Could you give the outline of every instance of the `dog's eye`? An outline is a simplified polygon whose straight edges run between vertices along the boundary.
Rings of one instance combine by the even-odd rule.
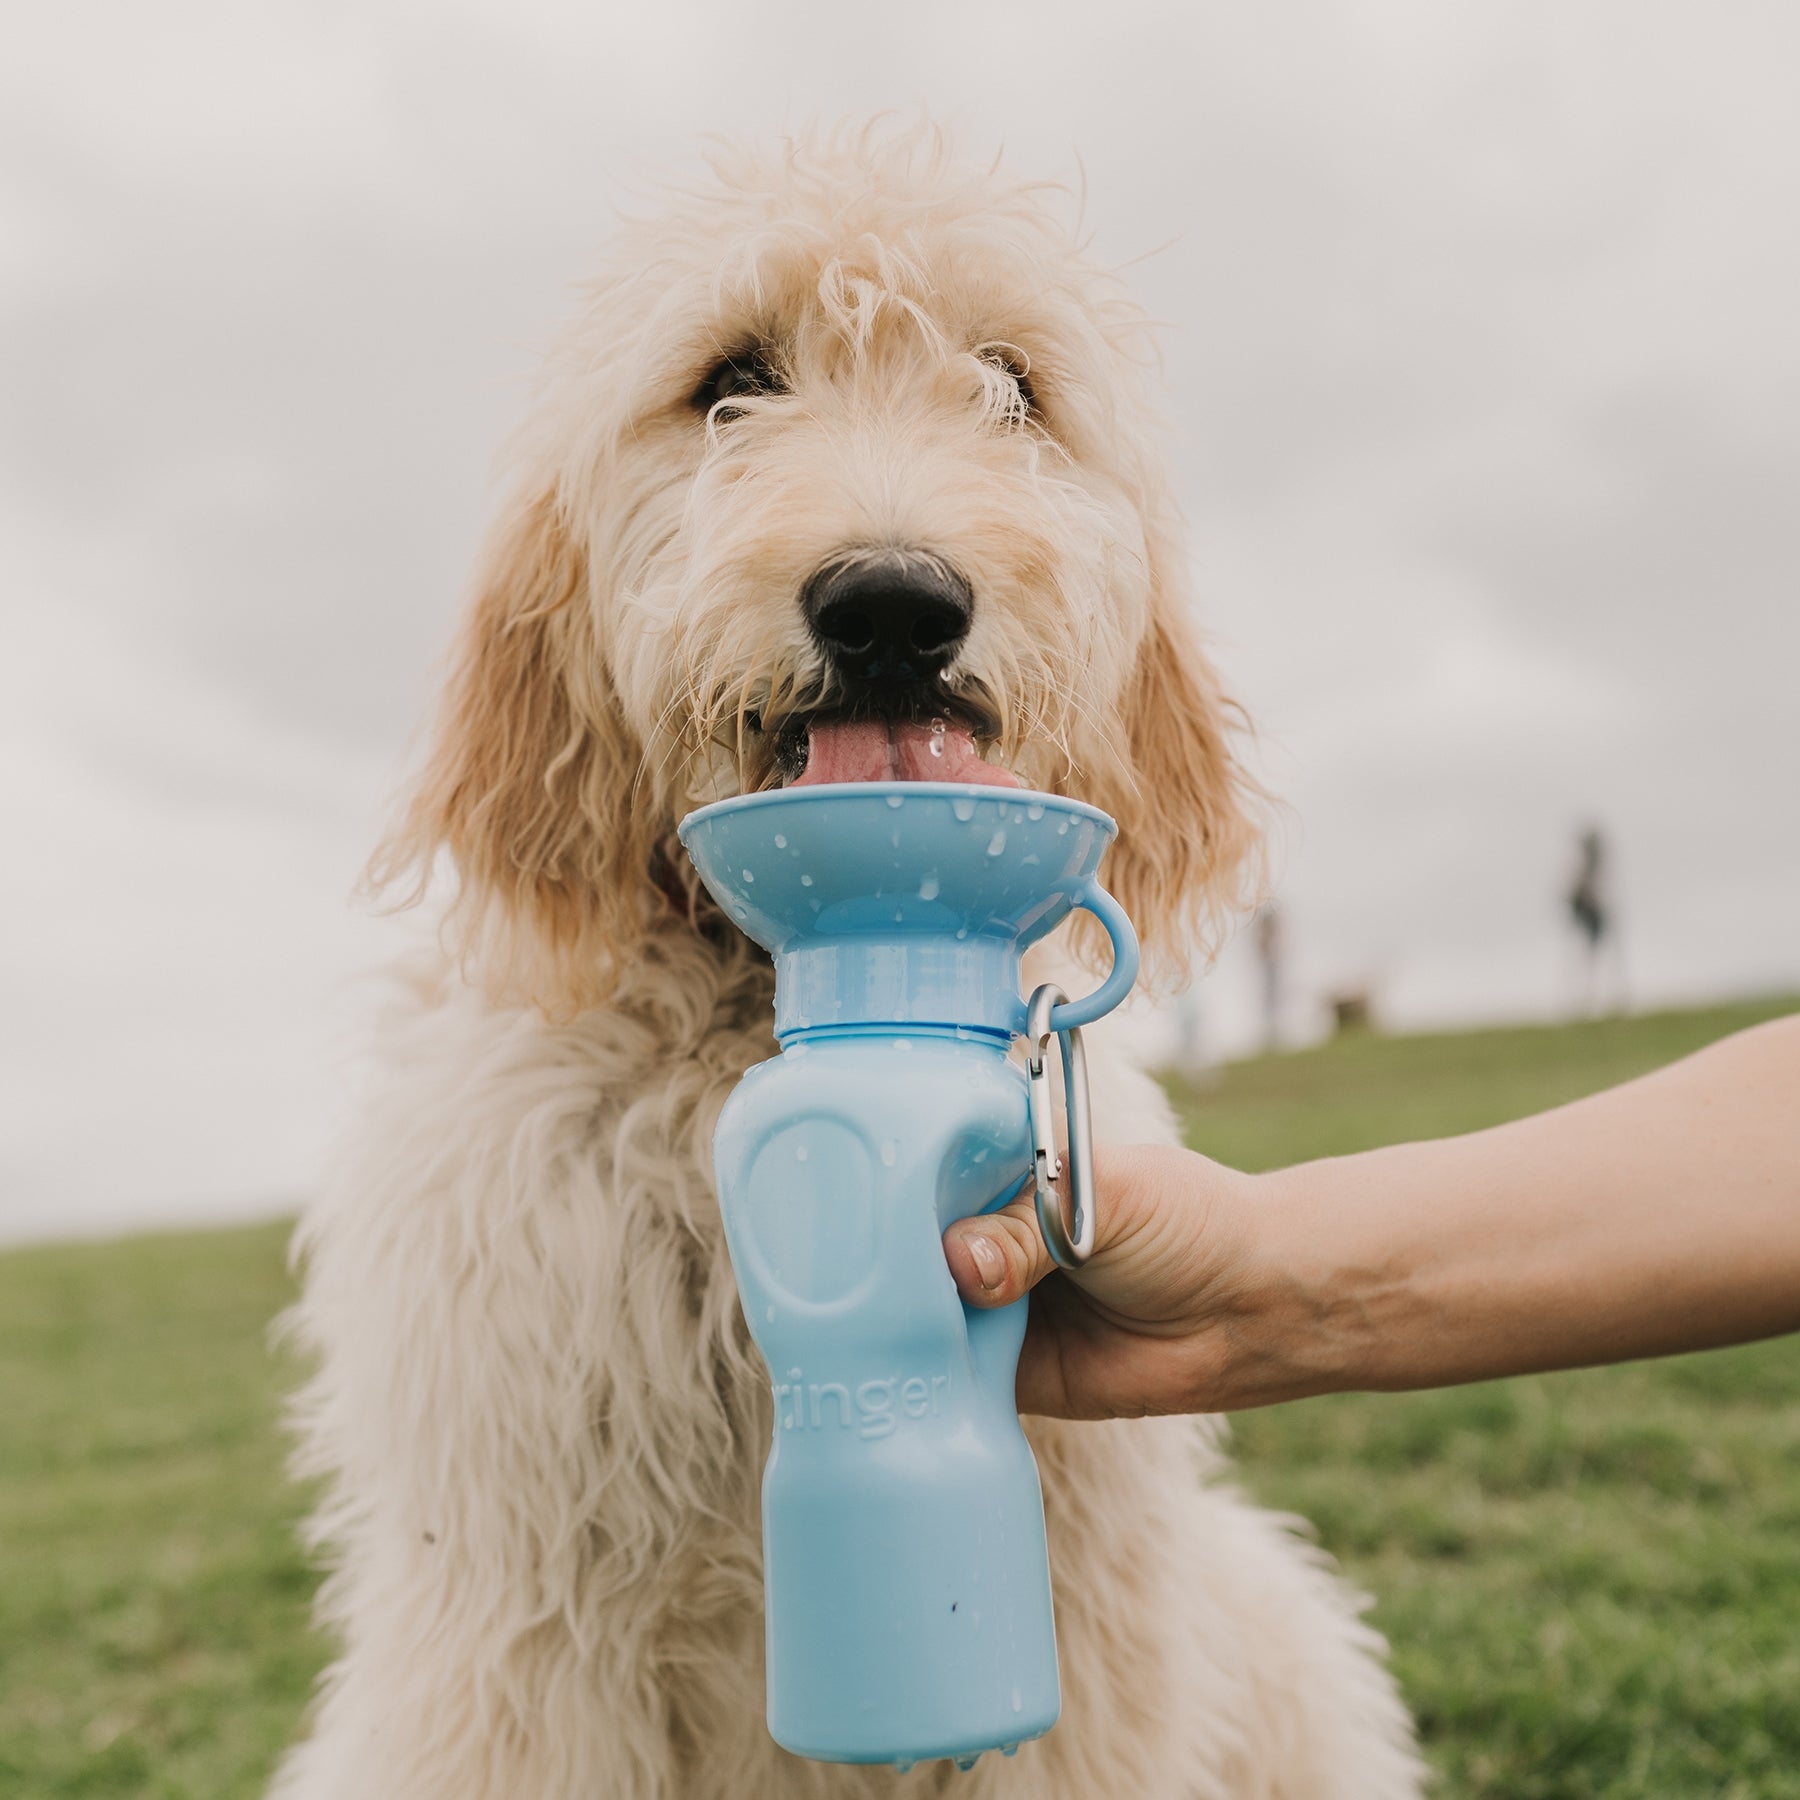
[[[977,353],[981,359],[1010,378],[1018,392],[1025,418],[1033,420],[1041,419],[1041,411],[1029,371],[1029,360],[1013,346],[1005,344],[990,344],[981,348]]]
[[[739,399],[765,396],[785,392],[786,385],[768,352],[758,347],[736,352],[721,359],[706,374],[692,396],[693,406],[702,413],[711,413],[714,407]],[[737,416],[736,410],[729,409],[720,415],[721,421]]]

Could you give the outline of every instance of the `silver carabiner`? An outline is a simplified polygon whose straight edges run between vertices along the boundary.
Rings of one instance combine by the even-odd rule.
[[[1027,1009],[1027,1070],[1029,1119],[1033,1145],[1036,1214],[1045,1245],[1058,1267],[1072,1270],[1086,1262],[1094,1250],[1096,1231],[1088,1082],[1080,1028],[1056,1031],[1050,1024],[1051,1010],[1068,999],[1059,987],[1047,983],[1034,990]],[[1048,1070],[1048,1045],[1052,1034],[1059,1039],[1062,1053],[1070,1165],[1065,1182],[1062,1159],[1058,1156]]]

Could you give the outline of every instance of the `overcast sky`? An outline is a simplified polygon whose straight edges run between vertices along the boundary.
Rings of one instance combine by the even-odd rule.
[[[200,1218],[290,1206],[316,1177],[363,999],[353,977],[390,953],[395,928],[362,918],[349,894],[419,724],[533,359],[624,203],[693,162],[696,140],[921,105],[1024,172],[1083,178],[1095,242],[1167,324],[1167,372],[1209,631],[1259,729],[1262,768],[1289,804],[1283,864],[1296,1033],[1327,986],[1367,982],[1396,1023],[1556,1012],[1569,998],[1569,947],[1559,901],[1577,825],[1598,818],[1614,835],[1629,973],[1640,1002],[1800,985],[1800,503],[1800,9],[1781,4],[908,5],[511,4],[42,7],[14,20],[0,80],[0,839],[0,1236]],[[1201,997],[1215,1043],[1242,1043],[1254,1015],[1241,945]]]

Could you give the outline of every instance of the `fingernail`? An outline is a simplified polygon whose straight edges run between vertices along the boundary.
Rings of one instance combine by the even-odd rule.
[[[966,1239],[982,1288],[992,1292],[1003,1284],[1006,1272],[1005,1258],[989,1236],[975,1232]]]

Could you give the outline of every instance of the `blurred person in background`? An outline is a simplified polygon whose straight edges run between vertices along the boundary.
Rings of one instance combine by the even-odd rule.
[[[1581,969],[1578,979],[1578,1011],[1592,1017],[1603,1010],[1603,988],[1607,964],[1611,962],[1613,1012],[1626,1011],[1626,988],[1622,949],[1610,893],[1610,860],[1606,839],[1600,827],[1590,824],[1578,834],[1576,867],[1565,897],[1571,919],[1581,942]]]

